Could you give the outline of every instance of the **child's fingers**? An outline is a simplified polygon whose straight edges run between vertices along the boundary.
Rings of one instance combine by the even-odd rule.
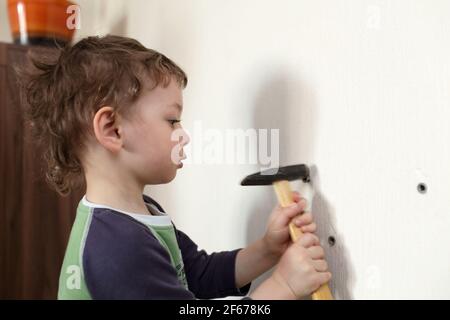
[[[321,285],[326,283],[330,281],[332,277],[332,274],[329,272],[318,272],[316,275],[318,284],[316,289],[318,289]]]
[[[313,219],[312,213],[311,212],[307,212],[296,218],[294,220],[294,224],[299,227],[302,226],[304,226],[312,223]]]
[[[292,191],[292,195],[294,203],[295,202],[299,202],[301,198],[300,193],[296,191]]]
[[[287,207],[282,207],[278,205],[278,208],[280,212],[276,214],[275,220],[276,225],[279,226],[284,227],[282,226],[287,226],[292,219],[303,211],[306,206],[306,202],[302,199],[301,201],[297,203],[293,203],[293,204]]]
[[[316,245],[308,248],[307,251],[310,258],[314,260],[322,259],[325,257],[325,253],[323,248],[320,246]]]
[[[322,259],[320,260],[313,260],[312,263],[314,267],[315,270],[319,272],[326,272],[328,269],[328,265],[326,261]]]
[[[317,229],[317,227],[316,223],[312,222],[311,224],[303,226],[300,228],[303,233],[307,233],[307,232],[311,233],[315,233]]]
[[[305,248],[308,248],[320,244],[319,239],[318,237],[313,234],[309,233],[305,233],[307,234],[302,235],[300,239],[298,240],[299,244]]]

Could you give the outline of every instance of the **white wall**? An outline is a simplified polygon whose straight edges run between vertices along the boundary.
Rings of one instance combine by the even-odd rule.
[[[145,44],[163,52],[180,64],[188,73],[190,82],[185,92],[184,126],[191,130],[195,120],[202,120],[204,128],[281,128],[281,164],[306,163],[314,168],[314,184],[317,189],[313,210],[334,276],[333,289],[337,298],[376,299],[409,298],[450,298],[450,259],[448,247],[450,240],[450,147],[449,71],[450,51],[448,36],[450,25],[450,3],[446,1],[204,1],[172,1],[133,1],[129,3],[128,32]],[[258,170],[256,165],[192,165],[184,166],[172,185],[148,189],[161,201],[174,217],[175,222],[203,247],[211,251],[243,246],[263,234],[265,221],[276,201],[271,187],[242,187],[238,185],[243,176]],[[425,182],[429,188],[427,194],[419,194],[416,189],[418,182]],[[336,237],[337,245],[329,249],[326,239],[330,234]]]
[[[253,128],[280,128],[280,164],[306,163],[312,167],[316,194],[313,211],[334,277],[332,287],[337,298],[373,299],[419,298],[450,298],[450,259],[448,247],[450,240],[450,147],[450,108],[450,44],[448,37],[450,26],[450,3],[446,1],[383,1],[379,0],[317,1],[287,1],[133,0],[108,2],[109,10],[97,3],[86,15],[82,12],[82,28],[77,35],[111,32],[132,36],[176,61],[189,75],[189,84],[185,91],[183,125],[192,132],[195,121],[201,120],[204,129]],[[258,165],[189,165],[185,166],[171,184],[148,188],[147,192],[158,200],[172,216],[177,225],[208,251],[231,249],[244,246],[262,235],[266,220],[277,200],[271,187],[242,187],[238,184],[244,176],[259,170]],[[420,195],[415,188],[420,181],[427,184],[429,192]],[[326,238],[331,235],[336,237],[338,244],[330,249]],[[206,145],[204,141],[191,141],[191,147]]]

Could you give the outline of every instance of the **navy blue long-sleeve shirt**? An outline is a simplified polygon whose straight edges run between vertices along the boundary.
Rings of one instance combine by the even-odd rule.
[[[240,249],[209,254],[202,250],[184,233],[176,228],[161,206],[148,196],[142,195],[151,215],[143,215],[125,212],[101,205],[90,203],[84,196],[78,205],[76,217],[67,248],[60,276],[58,299],[200,299],[219,298],[227,296],[241,296],[247,294],[250,287],[250,283],[242,288],[236,288],[235,274],[236,256]]]

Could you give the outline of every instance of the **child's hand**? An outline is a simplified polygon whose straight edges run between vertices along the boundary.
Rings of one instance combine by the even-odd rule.
[[[319,288],[323,284],[328,282],[331,278],[331,274],[328,270],[327,262],[324,259],[324,249],[320,246],[319,239],[314,234],[305,234],[295,243],[290,246],[280,261],[272,276],[280,285],[289,288],[294,298],[298,299],[307,296]]]
[[[286,250],[291,242],[289,232],[288,226],[291,220],[296,216],[294,221],[297,227],[300,227],[303,233],[312,233],[316,231],[316,225],[313,221],[311,212],[305,213],[298,217],[296,217],[302,213],[306,206],[306,200],[300,197],[299,193],[293,190],[293,198],[294,202],[293,206],[284,208],[278,205],[274,208],[268,220],[268,224],[266,232],[263,238],[263,242],[268,254],[278,259]]]
[[[331,274],[328,270],[328,266],[324,258],[324,249],[320,246],[318,237],[310,233],[306,233],[296,242],[291,244],[283,255],[273,273],[269,278],[258,287],[255,290],[250,296],[253,299],[300,299],[314,292],[323,284],[328,282],[331,278]]]

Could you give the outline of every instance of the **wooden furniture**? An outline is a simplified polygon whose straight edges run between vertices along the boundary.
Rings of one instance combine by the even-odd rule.
[[[43,164],[40,151],[30,139],[30,132],[23,120],[23,102],[20,101],[16,79],[12,65],[24,63],[29,47],[0,43],[0,189],[0,299],[56,299],[60,268],[78,203],[82,196],[81,190],[66,197],[60,196],[46,184],[43,173]]]

